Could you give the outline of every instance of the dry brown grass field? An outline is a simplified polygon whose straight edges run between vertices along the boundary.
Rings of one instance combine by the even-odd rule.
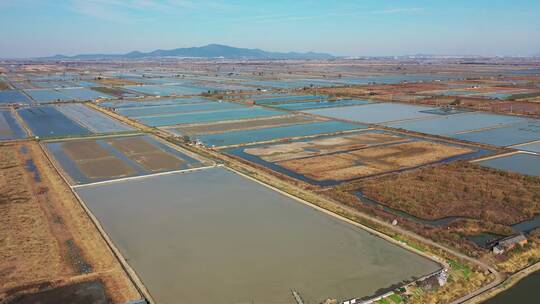
[[[67,185],[57,173],[47,159],[37,143],[25,143],[0,146],[0,302],[22,295],[87,281],[99,281],[104,285],[107,296],[113,303],[122,303],[140,298],[138,291],[134,287],[110,249]]]

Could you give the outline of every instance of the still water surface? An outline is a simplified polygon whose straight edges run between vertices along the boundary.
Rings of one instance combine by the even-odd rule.
[[[488,301],[484,302],[484,304],[496,304],[519,303],[537,303],[538,297],[536,293],[540,285],[540,270],[534,273],[523,279],[507,291],[501,293]]]
[[[414,254],[333,217],[322,213],[223,168],[214,169],[78,188],[77,192],[88,205],[147,286],[158,303],[294,303],[290,289],[296,289],[308,303],[318,303],[329,297],[341,299],[371,295],[381,288],[433,272],[439,268],[436,263]]]

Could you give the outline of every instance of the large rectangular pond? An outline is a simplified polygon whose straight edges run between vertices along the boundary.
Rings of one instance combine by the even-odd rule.
[[[100,106],[105,107],[118,109],[127,108],[149,107],[152,106],[175,105],[184,104],[188,104],[204,102],[208,102],[210,100],[206,99],[197,97],[191,98],[182,98],[147,100],[140,101],[138,100],[128,101],[124,100],[120,101],[107,101],[99,103]]]
[[[343,300],[374,294],[377,290],[439,270],[436,263],[414,254],[329,215],[322,213],[223,168],[216,168],[185,174],[176,174],[108,184],[80,187],[77,191],[142,280],[158,303],[197,303],[201,304],[224,303],[294,303],[290,289],[298,291],[307,303],[319,303],[328,298]]]
[[[458,79],[462,77],[458,75],[422,74],[398,74],[394,75],[382,75],[376,76],[354,77],[349,77],[337,78],[333,80],[341,84],[354,85],[360,85],[373,83],[382,84],[395,84],[403,82],[425,82],[445,80],[454,79]]]
[[[185,95],[197,95],[208,91],[208,88],[204,87],[190,86],[168,85],[146,85],[144,86],[125,86],[125,88],[133,91],[149,95],[160,96]]]
[[[318,122],[303,124],[276,127],[260,129],[235,131],[226,133],[202,135],[196,136],[199,140],[209,146],[226,146],[257,142],[261,142],[274,140],[282,138],[290,138],[308,136],[320,134],[331,133],[368,128],[365,126],[338,121],[324,121],[322,122]]]
[[[514,116],[500,115],[476,112],[467,113],[448,115],[441,115],[436,118],[410,121],[398,123],[392,123],[384,124],[390,127],[408,130],[422,133],[438,135],[452,135],[456,133],[472,130],[499,126],[526,121],[526,119]]]
[[[536,176],[540,176],[540,156],[538,155],[522,153],[519,153],[508,156],[495,158],[479,162],[477,163],[483,166],[497,169],[507,171],[528,175]]]
[[[231,109],[242,108],[243,106],[239,104],[226,102],[215,102],[209,101],[209,102],[189,104],[167,105],[147,107],[127,108],[122,108],[117,110],[118,113],[125,116],[135,118],[139,117],[152,116],[165,115],[181,113],[197,112],[218,110]]]
[[[540,142],[534,142],[536,143],[525,144],[527,145],[522,145],[518,147],[515,148],[517,149],[532,152],[540,153]]]
[[[264,108],[250,107],[242,108],[226,110],[222,110],[209,112],[202,112],[182,113],[164,116],[143,117],[137,120],[142,123],[151,126],[163,126],[180,124],[199,123],[233,120],[252,118],[264,117],[282,115],[283,112]]]
[[[72,120],[52,106],[40,106],[36,107],[22,108],[17,111],[19,115],[24,121],[35,136],[44,137],[71,136],[76,135],[87,135],[92,133],[91,131]]]
[[[6,90],[4,91],[0,91],[0,104],[18,104],[20,103],[27,104],[31,103],[31,101],[26,95],[21,92],[17,90]]]
[[[291,110],[296,111],[301,110],[316,109],[325,108],[346,106],[359,105],[369,104],[371,102],[364,100],[345,99],[347,100],[341,100],[331,101],[327,100],[316,102],[306,102],[290,103],[271,105],[273,107],[285,110]]]
[[[300,101],[318,101],[322,100],[326,98],[326,96],[310,95],[295,95],[291,96],[285,96],[269,97],[254,99],[254,103],[257,104],[276,104],[293,102]]]
[[[0,140],[6,140],[21,139],[26,137],[26,133],[22,127],[9,109],[0,109]]]
[[[386,122],[406,120],[422,118],[439,117],[438,115],[420,112],[423,111],[434,109],[433,108],[421,106],[392,103],[374,103],[376,104],[371,104],[356,106],[331,108],[311,110],[305,111],[308,113],[335,118],[366,123],[382,123]]]
[[[102,113],[88,107],[82,104],[62,104],[55,106],[55,108],[71,119],[94,133],[103,133],[122,132],[134,130],[133,128]]]
[[[67,101],[73,99],[53,89],[32,89],[30,90],[25,90],[26,93],[34,100],[39,103],[58,102]]]
[[[530,120],[520,119],[524,122],[517,123],[503,127],[466,133],[458,134],[454,136],[455,138],[468,141],[501,146],[508,146],[540,140],[540,120]]]
[[[178,149],[150,135],[136,135],[138,136],[110,137],[98,139],[86,139],[48,142],[44,144],[56,162],[65,173],[72,184],[85,184],[129,177],[196,168],[205,164],[186,152]]]
[[[90,101],[95,99],[106,98],[112,98],[112,96],[86,88],[68,88],[64,89],[57,89],[59,92],[67,96],[71,99],[73,100]]]

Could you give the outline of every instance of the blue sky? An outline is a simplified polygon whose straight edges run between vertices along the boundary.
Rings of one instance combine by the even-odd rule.
[[[121,53],[134,50],[145,51],[204,45],[214,43],[276,51],[316,51],[348,56],[363,55],[395,55],[425,53],[437,54],[522,55],[540,54],[540,1],[536,0],[466,0],[373,0],[287,1],[283,0],[261,1],[233,0],[164,0],[160,1],[140,0],[0,0],[0,57],[24,57],[88,53]]]

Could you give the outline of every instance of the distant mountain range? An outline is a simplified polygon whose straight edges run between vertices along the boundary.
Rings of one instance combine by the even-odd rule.
[[[157,50],[147,53],[136,51],[124,54],[85,54],[72,56],[58,55],[52,57],[40,58],[40,59],[63,60],[89,60],[112,59],[134,59],[157,58],[175,57],[186,58],[215,58],[238,59],[331,59],[336,58],[332,55],[323,53],[316,53],[312,52],[304,53],[290,52],[286,53],[276,52],[270,52],[258,49],[238,48],[224,45],[214,44],[210,44],[202,47],[179,48],[170,50]]]

